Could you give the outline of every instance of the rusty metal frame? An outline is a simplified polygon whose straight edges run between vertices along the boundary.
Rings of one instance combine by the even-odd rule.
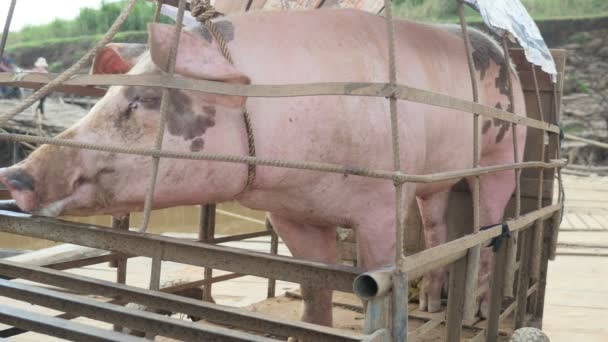
[[[349,166],[304,162],[276,161],[250,157],[220,156],[162,151],[158,142],[154,149],[126,149],[121,147],[74,143],[66,140],[0,133],[0,139],[44,143],[151,156],[156,162],[161,158],[179,158],[265,165],[341,173],[392,180],[395,186],[397,242],[404,238],[404,188],[407,183],[426,183],[465,177],[477,177],[492,172],[514,170],[517,178],[516,204],[519,208],[520,198],[519,172],[526,168],[561,168],[565,163],[558,160],[545,161],[544,153],[539,162],[521,162],[517,158],[510,164],[479,168],[479,119],[483,116],[510,122],[513,126],[521,124],[550,133],[552,139],[557,139],[558,126],[478,104],[476,96],[473,102],[397,84],[392,9],[392,0],[385,0],[384,11],[387,25],[389,66],[387,83],[345,83],[275,86],[243,86],[162,76],[87,75],[74,77],[62,84],[60,91],[85,91],[102,96],[103,89],[86,87],[82,85],[102,85],[131,84],[156,85],[164,89],[175,88],[229,95],[274,97],[281,96],[345,95],[386,97],[390,104],[394,171],[357,169]],[[0,262],[0,273],[19,278],[51,279],[65,288],[80,286],[90,293],[98,293],[102,289],[120,292],[121,296],[132,296],[153,307],[152,302],[164,301],[165,305],[183,305],[185,300],[158,292],[161,262],[166,260],[207,267],[202,283],[210,288],[212,267],[237,272],[226,276],[233,277],[248,274],[350,291],[352,282],[361,270],[353,267],[330,265],[194,242],[186,242],[161,236],[143,235],[117,229],[110,231],[101,227],[3,213],[0,217],[0,231],[78,244],[131,255],[141,255],[153,258],[150,283],[151,291],[135,290],[119,284],[104,284],[61,272]],[[459,287],[448,306],[448,340],[459,340],[464,318],[457,311],[471,307],[474,290],[476,257],[480,245],[502,233],[499,226],[480,232],[478,218],[472,226],[475,233],[405,258],[401,244],[397,244],[394,267],[381,272],[390,272],[391,285],[388,292],[370,303],[366,320],[366,335],[350,334],[303,323],[286,323],[249,313],[223,312],[212,304],[189,302],[190,308],[221,316],[220,323],[259,322],[294,337],[329,336],[335,340],[407,341],[407,279],[433,268],[454,263],[459,279],[466,279],[467,286]],[[401,172],[398,132],[397,100],[406,100],[468,112],[474,115],[475,161],[472,169],[425,175],[409,175]],[[130,326],[156,334],[164,334],[168,331],[176,337],[246,340],[268,340],[256,335],[236,332],[213,326],[196,326],[174,321],[148,312],[132,311],[110,303],[103,303],[0,279],[0,293],[57,308],[68,308],[78,315],[100,317],[94,311],[104,311],[110,323]],[[486,334],[486,341],[495,341],[498,331],[498,323],[514,311],[520,318],[528,297],[540,298],[534,310],[542,317],[545,280],[542,273],[538,282],[528,285],[526,270],[541,262],[545,264],[550,254],[556,233],[556,217],[561,209],[560,205],[542,206],[542,177],[537,210],[519,217],[519,209],[509,227],[513,231],[524,230],[524,238],[533,232],[527,228],[536,223],[534,234],[538,245],[545,220],[550,216],[553,227],[547,227],[545,233],[549,233],[540,258],[523,258],[519,265],[520,272],[518,300],[505,311],[500,312],[504,283],[502,272],[498,272],[491,287],[492,298],[491,315]],[[33,325],[25,318],[39,316],[13,309],[0,312],[1,318],[27,329],[58,333],[55,318],[40,319],[43,324]],[[35,86],[50,82],[48,76],[1,73],[0,83],[22,86]],[[89,260],[76,261],[62,266],[66,267],[118,258],[117,282],[124,282],[127,255],[111,254]],[[212,228],[201,227],[201,240],[217,243],[265,235],[267,231],[215,239]],[[470,65],[471,60],[466,23],[461,21]],[[170,0],[180,7],[178,14],[179,19],[187,5],[185,0]],[[78,324],[69,324],[63,333],[79,334]],[[479,213],[478,186],[474,190],[473,210]],[[420,327],[412,336],[419,336],[437,322]],[[507,252],[503,244],[500,260],[506,258]],[[176,51],[179,42],[176,38],[171,50]],[[476,94],[475,77],[471,77],[473,89]],[[175,34],[179,36],[181,29],[178,24]],[[388,311],[390,319],[380,317]],[[473,340],[480,340],[484,336],[478,335]],[[469,267],[464,258],[468,253]],[[276,252],[276,246],[271,245],[271,251]],[[103,334],[94,338],[104,340]],[[271,233],[275,245],[277,237]]]

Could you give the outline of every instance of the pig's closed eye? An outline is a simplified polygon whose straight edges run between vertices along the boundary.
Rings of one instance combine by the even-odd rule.
[[[138,107],[138,101],[136,100],[137,101],[130,102],[127,108],[124,113],[125,116],[128,117],[132,114],[133,110],[136,110]]]

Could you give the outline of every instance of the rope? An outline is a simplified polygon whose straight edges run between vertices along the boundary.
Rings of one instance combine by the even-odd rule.
[[[143,223],[139,231],[141,233],[145,233],[149,225],[151,211],[154,192],[157,179],[160,160],[160,157],[156,156],[152,159],[151,173],[144,203]],[[175,71],[175,67],[180,37],[182,29],[182,25],[185,8],[186,0],[180,0],[173,39],[173,43],[170,48],[169,55],[169,59],[167,62],[167,71],[168,75],[173,76]],[[155,149],[158,150],[162,149],[169,99],[170,94],[168,88],[163,88],[162,93],[160,113],[160,123],[155,142]],[[160,2],[158,7],[163,6]]]
[[[192,0],[190,7],[191,13],[193,17],[209,30],[214,37],[224,57],[232,64],[234,64],[232,56],[226,44],[224,37],[212,21],[213,19],[224,15],[219,12],[211,5],[210,0]],[[251,158],[256,156],[254,135],[250,115],[246,107],[243,107],[242,112],[247,135],[248,145],[248,154]],[[256,172],[256,168],[254,164],[249,164],[246,183],[239,195],[245,192],[252,186],[255,179]]]
[[[4,124],[10,119],[17,115],[29,107],[37,101],[48,94],[74,75],[86,65],[90,63],[92,59],[96,56],[98,51],[111,41],[132,10],[137,0],[129,0],[127,5],[112,25],[109,30],[97,44],[82,57],[71,67],[65,71],[56,78],[35,92],[13,109],[0,117],[0,125]]]

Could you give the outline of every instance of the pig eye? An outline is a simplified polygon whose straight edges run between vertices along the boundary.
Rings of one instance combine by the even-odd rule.
[[[133,110],[137,109],[138,108],[138,104],[137,101],[132,101],[134,102],[130,102],[125,112],[126,117],[127,116],[130,116]]]

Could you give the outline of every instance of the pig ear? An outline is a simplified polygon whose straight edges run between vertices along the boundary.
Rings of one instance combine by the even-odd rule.
[[[221,53],[218,48],[213,46],[209,43],[199,34],[195,32],[185,31],[181,31],[175,70],[177,74],[198,79],[243,84],[250,84],[250,79],[234,67]],[[162,70],[167,71],[168,65],[169,53],[175,28],[173,25],[153,23],[148,25],[149,37],[149,42],[152,61]]]
[[[101,49],[97,54],[93,62],[93,65],[91,69],[91,74],[120,74],[127,73],[137,62],[142,54],[147,50],[147,46],[143,44],[111,43]]]

